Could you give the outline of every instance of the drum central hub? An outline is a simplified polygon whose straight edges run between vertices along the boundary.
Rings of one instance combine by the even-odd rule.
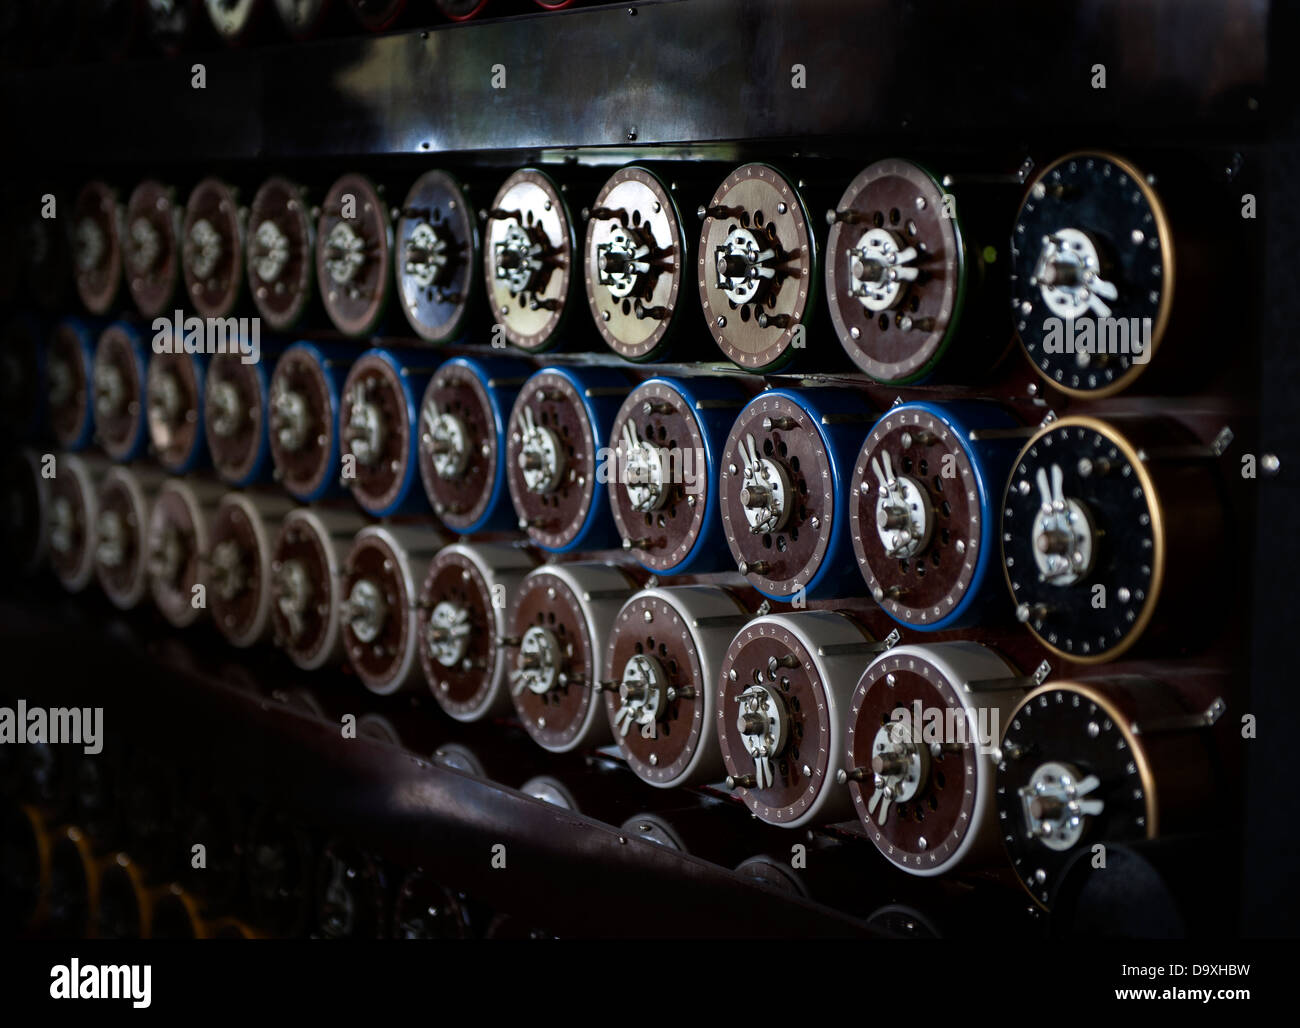
[[[273,588],[278,608],[287,621],[291,639],[300,639],[305,629],[305,617],[311,602],[313,589],[308,569],[301,560],[291,559],[280,564],[274,571]]]
[[[717,274],[717,286],[731,302],[738,306],[754,302],[764,285],[776,277],[775,263],[778,256],[776,249],[759,241],[747,228],[735,227],[728,234],[723,243],[715,247],[715,266]]]
[[[911,265],[920,255],[915,247],[902,244],[894,234],[884,229],[872,228],[862,236],[856,248],[849,249],[846,254],[849,265],[850,293],[859,299],[863,306],[873,312],[882,312],[897,305],[901,298],[905,282],[914,281],[919,277],[919,270]]]
[[[868,813],[876,817],[880,826],[886,822],[891,804],[907,802],[915,797],[923,787],[928,773],[930,756],[929,749],[920,743],[917,737],[919,726],[914,726],[906,719],[897,719],[880,728],[873,740],[871,761],[872,781],[875,789],[868,803]]]
[[[1032,525],[1033,554],[1042,581],[1057,586],[1071,585],[1086,577],[1092,568],[1096,556],[1095,532],[1090,515],[1081,501],[1063,496],[1063,473],[1059,464],[1051,465],[1051,479],[1049,484],[1048,469],[1039,467],[1036,478],[1042,502]]]
[[[762,789],[774,784],[772,760],[780,754],[788,741],[789,729],[789,717],[784,702],[776,692],[766,684],[754,683],[736,697],[738,705],[737,726],[744,747],[755,762],[755,788]]]
[[[223,243],[221,234],[208,220],[200,218],[191,226],[188,239],[189,247],[189,264],[195,277],[199,279],[207,279],[215,272],[223,254]]]
[[[237,542],[232,539],[224,539],[213,548],[210,564],[213,584],[218,597],[227,602],[233,601],[247,588],[248,578],[244,552]]]
[[[107,238],[102,228],[93,217],[84,217],[77,223],[75,234],[76,265],[81,273],[88,273],[99,267],[107,251]]]
[[[422,418],[425,433],[424,441],[432,457],[432,465],[437,476],[442,479],[455,479],[461,476],[467,467],[470,454],[470,441],[467,427],[461,419],[445,411],[440,411],[431,399],[424,407]]]
[[[184,410],[185,400],[179,377],[171,371],[159,370],[155,373],[149,390],[150,398],[150,411],[154,418],[166,425],[176,425],[180,420]]]
[[[750,531],[757,536],[778,532],[788,523],[791,507],[791,489],[788,476],[782,465],[759,454],[754,435],[748,434],[745,448],[747,459],[742,475],[742,485],[739,496]]]
[[[404,253],[404,271],[421,289],[427,289],[446,280],[451,267],[450,233],[444,228],[423,220],[416,224],[406,242]]]
[[[345,435],[351,451],[359,463],[368,467],[378,464],[382,457],[386,438],[386,427],[382,409],[373,397],[371,384],[363,381],[357,383],[350,398],[348,422]]]
[[[457,666],[465,659],[472,627],[469,611],[457,604],[445,600],[439,602],[431,613],[427,631],[427,640],[430,656],[443,667],[450,668]]]
[[[94,370],[94,381],[96,412],[102,418],[112,418],[121,414],[126,403],[126,382],[119,368],[108,361],[96,362]]]
[[[71,501],[65,496],[60,495],[54,501],[51,508],[50,542],[51,548],[60,555],[67,555],[73,550],[76,521]]]
[[[133,272],[138,275],[145,275],[155,268],[163,250],[160,234],[156,228],[147,218],[138,217],[132,221],[129,230],[130,245],[128,255],[128,260]]]
[[[117,569],[123,565],[126,555],[126,524],[121,515],[115,510],[105,510],[100,515],[97,526],[98,544],[96,551],[96,560],[106,568]]]
[[[910,477],[894,473],[889,452],[883,452],[881,459],[872,458],[872,467],[879,484],[876,505],[876,530],[882,546],[890,558],[902,559],[911,557],[924,548],[929,541],[933,526],[933,514],[928,496],[920,484]]]
[[[522,416],[523,426],[518,461],[527,489],[533,493],[548,493],[559,485],[565,466],[563,449],[555,433],[545,426],[537,423],[531,408],[525,407]]]
[[[370,578],[359,578],[352,587],[343,613],[353,633],[359,641],[365,644],[373,643],[379,636],[384,626],[388,613],[388,605],[381,587]]]
[[[244,423],[244,408],[237,385],[227,379],[223,379],[213,384],[209,393],[209,401],[211,405],[211,422],[214,433],[220,438],[226,439],[236,434]]]
[[[636,232],[619,225],[612,230],[609,241],[597,246],[597,260],[598,280],[616,299],[623,299],[636,291],[641,278],[652,270],[649,261],[652,249]]]
[[[534,625],[527,629],[521,640],[514,674],[516,695],[526,690],[538,695],[544,695],[560,685],[560,672],[561,648],[555,636],[547,629]]]
[[[664,713],[668,696],[668,682],[664,667],[655,657],[637,653],[626,662],[618,691],[621,705],[615,715],[615,723],[622,735],[626,736],[633,724],[640,725],[643,737],[655,738],[657,734],[657,721]]]
[[[179,582],[186,556],[185,551],[185,543],[178,528],[170,522],[165,522],[154,541],[150,554],[149,569],[151,576],[163,582],[174,585]]]
[[[339,286],[349,285],[356,279],[366,260],[364,239],[348,221],[337,221],[330,230],[326,243],[324,264],[332,280]]]
[[[1030,285],[1038,287],[1048,308],[1060,319],[1072,320],[1092,312],[1099,317],[1110,317],[1111,309],[1107,302],[1116,300],[1119,294],[1115,285],[1101,277],[1101,263],[1096,246],[1087,234],[1075,228],[1064,228],[1042,239],[1042,247]]]
[[[1028,836],[1037,839],[1052,850],[1065,851],[1077,844],[1086,830],[1088,817],[1100,816],[1105,806],[1100,798],[1086,798],[1102,784],[1096,775],[1081,776],[1072,766],[1055,762],[1047,762],[1036,768],[1026,786],[1018,790]]]
[[[543,266],[542,258],[544,251],[542,243],[513,219],[506,229],[504,237],[494,244],[495,266],[495,277],[506,284],[511,295],[516,296],[528,290],[534,278]]]
[[[306,398],[301,393],[279,383],[271,398],[271,426],[282,446],[288,451],[295,452],[301,449],[307,441],[311,426]]]
[[[658,447],[641,439],[633,422],[630,418],[624,425],[623,432],[624,487],[633,509],[639,512],[648,513],[660,509],[665,503],[668,492],[668,477],[664,462],[664,452]]]
[[[278,281],[288,263],[290,256],[290,248],[289,239],[274,221],[268,218],[258,225],[253,238],[253,252],[250,256],[250,263],[258,277],[264,282],[273,283]]]

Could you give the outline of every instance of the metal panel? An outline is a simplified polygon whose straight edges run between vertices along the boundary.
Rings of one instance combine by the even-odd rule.
[[[248,52],[225,52],[121,66],[106,77],[104,66],[53,70],[3,80],[12,138],[50,159],[125,160],[155,158],[164,147],[180,159],[262,159],[697,143],[758,138],[845,137],[846,142],[905,133],[1013,144],[1032,134],[1078,140],[1104,128],[1109,137],[1248,136],[1264,131],[1268,0],[1088,0],[1074,4],[1022,0],[980,5],[962,0],[644,0],[636,3]],[[207,89],[191,89],[191,66],[206,65]],[[1092,85],[1095,65],[1106,66],[1106,89]],[[494,72],[504,72],[504,88],[494,88]]]

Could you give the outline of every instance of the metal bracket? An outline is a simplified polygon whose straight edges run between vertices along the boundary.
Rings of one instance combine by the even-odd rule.
[[[970,441],[983,441],[1005,439],[1027,438],[1033,436],[1039,430],[1038,426],[1029,425],[1013,428],[970,430],[967,434]]]
[[[692,629],[731,628],[739,629],[749,622],[750,616],[743,614],[727,614],[702,617],[694,619],[691,624]]]
[[[1213,727],[1226,710],[1226,704],[1221,697],[1216,697],[1206,710],[1197,714],[1177,715],[1155,719],[1144,724],[1134,722],[1130,723],[1130,730],[1135,737]]]
[[[1182,446],[1170,446],[1139,450],[1138,455],[1143,462],[1170,460],[1213,460],[1222,457],[1236,437],[1230,427],[1224,425],[1209,444],[1194,444]]]
[[[965,690],[969,693],[975,693],[1012,690],[1027,691],[1042,684],[1051,672],[1051,664],[1044,659],[1032,674],[1024,676],[1013,676],[1001,678],[973,680],[965,684]]]
[[[896,646],[902,637],[900,632],[896,627],[883,641],[871,642],[835,644],[819,647],[817,652],[819,657],[828,657],[859,654],[880,654]]]

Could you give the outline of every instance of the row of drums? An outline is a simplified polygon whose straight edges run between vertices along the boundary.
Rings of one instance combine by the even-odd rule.
[[[56,327],[35,378],[46,381],[49,428],[67,452],[98,446],[119,463],[150,455],[167,473],[184,474],[212,466],[227,485],[240,488],[273,482],[299,503],[317,503],[348,495],[374,518],[435,518],[442,531],[465,535],[520,532],[543,552],[565,556],[621,549],[653,575],[740,573],[766,598],[798,604],[834,597],[868,596],[905,628],[933,631],[1018,619],[1057,655],[1085,663],[1110,660],[1140,643],[1154,653],[1167,645],[1170,622],[1195,616],[1180,605],[1191,574],[1204,574],[1221,534],[1223,506],[1212,453],[1178,423],[1155,416],[1068,417],[1025,426],[1007,407],[990,401],[902,402],[880,413],[853,387],[809,385],[752,392],[750,380],[717,375],[631,379],[619,368],[555,365],[538,369],[520,359],[487,355],[437,360],[421,349],[367,349],[301,342],[254,356],[153,352],[140,332],[122,321],[101,331],[72,318]]]
[[[879,641],[853,616],[824,609],[762,614],[732,590],[709,584],[641,588],[626,570],[608,562],[538,564],[528,550],[506,543],[449,543],[425,527],[365,523],[356,512],[294,506],[284,497],[222,490],[203,480],[167,478],[66,454],[53,484],[82,480],[85,523],[100,525],[98,544],[84,546],[84,568],[68,567],[64,516],[52,517],[52,558],[63,583],[76,590],[96,577],[114,604],[128,608],[149,596],[169,622],[182,627],[207,618],[237,647],[272,639],[307,670],[347,661],[365,686],[379,695],[426,687],[449,717],[466,722],[513,714],[539,746],[556,753],[616,743],[631,770],[655,787],[726,783],[765,823],[794,828],[856,820],[887,860],[909,873],[928,876],[998,862],[1002,848],[1037,901],[1049,906],[1060,873],[1086,844],[1129,842],[1187,830],[1216,780],[1207,728],[1221,710],[1190,712],[1166,682],[1129,675],[1046,682],[1046,666],[1027,676],[993,648],[970,641],[899,644],[897,633]]]
[[[483,190],[439,169],[422,174],[399,203],[382,182],[352,172],[319,189],[273,175],[245,202],[234,185],[211,177],[199,182],[182,205],[173,187],[152,179],[138,184],[123,205],[116,188],[101,180],[84,185],[66,222],[49,219],[53,195],[41,198],[43,242],[28,247],[55,267],[57,224],[69,224],[73,274],[81,303],[96,316],[115,313],[124,283],[134,308],[146,318],[170,317],[184,290],[185,306],[203,318],[228,318],[252,305],[271,331],[299,334],[327,320],[334,330],[358,338],[409,332],[434,345],[476,335],[528,353],[607,347],[628,361],[700,360],[695,344],[706,329],[718,349],[710,352],[754,374],[789,368],[855,368],[881,382],[966,381],[998,363],[1013,335],[1046,383],[1073,396],[1105,396],[1127,387],[1145,370],[1167,332],[1173,308],[1173,241],[1161,198],[1139,169],[1112,153],[1081,153],[1049,163],[1027,186],[1014,216],[1014,195],[957,203],[970,192],[910,161],[891,158],[869,164],[842,191],[820,187],[841,172],[818,166],[805,178],[756,162],[729,170],[688,164],[637,164],[595,179],[593,169],[568,168],[563,183],[537,167],[517,170],[477,205],[471,198]],[[408,324],[395,328],[388,309],[394,299]],[[700,229],[690,228],[682,210],[699,216]]]

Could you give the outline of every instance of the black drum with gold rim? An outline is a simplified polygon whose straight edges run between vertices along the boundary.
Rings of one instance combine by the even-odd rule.
[[[1204,820],[1197,815],[1214,801],[1215,777],[1206,729],[1221,709],[1221,701],[1198,713],[1160,681],[1134,676],[1075,682],[1051,682],[1031,691],[1012,712],[1003,734],[995,794],[1002,841],[1018,877],[1038,905],[1050,909],[1065,872],[1081,852],[1103,858],[1107,844],[1126,844],[1203,830]]]
[[[1174,237],[1165,207],[1153,180],[1125,159],[1109,153],[1079,152],[1065,155],[1046,167],[1030,184],[1014,224],[1011,243],[1012,320],[1018,340],[1037,372],[1053,387],[1073,396],[1101,398],[1128,388],[1152,361],[1166,336],[1174,301],[1175,265]]]
[[[1071,416],[1048,423],[1033,436],[1017,458],[1004,493],[1001,526],[1004,571],[1018,617],[1055,656],[1086,665],[1113,660],[1142,641],[1149,652],[1163,634],[1166,648],[1190,648],[1203,642],[1178,615],[1193,615],[1195,589],[1213,575],[1213,561],[1221,536],[1222,510],[1217,482],[1208,461],[1210,452],[1177,423],[1156,418]],[[1166,632],[1174,624],[1179,629],[1177,641]]]

